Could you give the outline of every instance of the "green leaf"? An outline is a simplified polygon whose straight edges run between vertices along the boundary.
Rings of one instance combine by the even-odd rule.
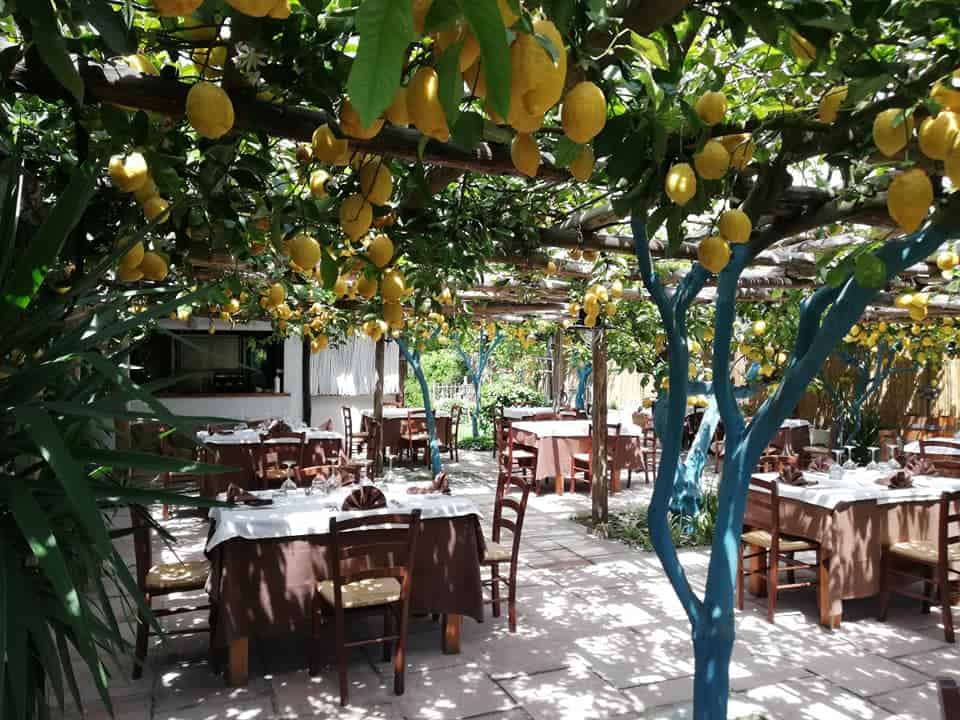
[[[560,55],[560,50],[556,47],[551,39],[545,35],[539,33],[535,33],[534,36],[537,41],[549,55],[553,64],[558,62]]]
[[[412,3],[390,0],[365,0],[357,10],[356,25],[360,38],[357,52],[347,82],[347,91],[363,125],[368,127],[390,105],[400,84],[402,68],[407,46],[414,38]]]
[[[683,208],[674,205],[669,213],[667,219],[668,249],[668,256],[673,257],[679,249],[684,239],[683,228],[683,223],[684,213]]]
[[[96,168],[86,164],[75,171],[70,181],[25,251],[21,255],[2,284],[5,301],[22,309],[26,308],[44,280],[46,267],[56,259],[66,239],[80,220],[95,189]]]
[[[73,451],[77,459],[85,463],[90,463],[113,468],[137,468],[147,472],[157,473],[170,472],[217,474],[240,470],[225,466],[191,461],[169,456],[157,455],[152,453],[86,448],[77,448]]]
[[[630,36],[632,46],[637,52],[648,60],[655,66],[666,71],[669,67],[669,63],[664,49],[660,43],[654,39],[640,35],[631,31]]]
[[[776,11],[765,2],[761,2],[759,7],[750,7],[745,4],[736,4],[735,11],[744,22],[753,28],[759,38],[768,45],[776,46],[778,39],[778,20]]]
[[[568,167],[571,163],[575,161],[582,151],[584,146],[573,141],[564,135],[560,139],[557,144],[554,151],[554,165],[563,168]]]
[[[864,100],[870,99],[879,91],[885,88],[894,79],[889,75],[885,74],[881,74],[850,82],[848,85],[848,93],[844,105],[852,107]]]
[[[871,253],[866,253],[857,257],[854,269],[854,277],[857,283],[862,287],[866,289],[881,289],[887,284],[887,267],[883,260]]]
[[[461,17],[461,10],[457,0],[433,0],[424,21],[424,34],[430,34],[454,29],[457,20]]]
[[[459,105],[463,95],[463,82],[459,67],[459,59],[464,41],[459,39],[445,50],[438,61],[436,67],[439,82],[438,91],[438,98],[446,116],[448,127],[454,127],[459,111]]]
[[[452,130],[452,139],[453,143],[467,150],[473,150],[479,145],[483,138],[484,119],[480,114],[474,111],[461,112]]]
[[[506,33],[496,0],[470,0],[463,4],[463,11],[480,47],[481,57],[487,83],[487,98],[494,110],[502,117],[507,117],[509,113],[511,78],[510,53]]]
[[[555,25],[562,35],[567,35],[576,10],[576,0],[542,0],[541,3],[546,15]]]
[[[68,52],[66,43],[60,31],[55,11],[49,0],[36,0],[38,1],[19,4],[17,10],[30,21],[32,33],[32,39],[40,56],[58,81],[73,97],[79,103],[83,104],[84,88],[83,82]]]
[[[321,257],[321,277],[324,289],[332,291],[339,276],[339,267],[335,260],[328,253],[324,252]]]
[[[125,21],[122,13],[113,11],[109,3],[98,0],[87,0],[81,3],[76,7],[98,32],[110,50],[118,56],[137,52],[137,40],[129,25]]]
[[[829,286],[834,288],[842,286],[850,276],[852,263],[848,260],[844,260],[834,267],[829,270],[825,278],[825,283]]]

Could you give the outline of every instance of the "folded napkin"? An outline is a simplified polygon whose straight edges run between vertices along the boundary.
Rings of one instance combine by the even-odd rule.
[[[906,469],[915,475],[932,475],[936,474],[936,467],[928,458],[920,456],[913,456],[905,464]]]
[[[809,462],[808,469],[812,472],[828,472],[830,467],[834,464],[833,460],[827,455],[817,455]]]
[[[779,477],[779,481],[789,485],[799,486],[801,485],[805,485],[806,483],[803,473],[799,468],[792,464],[787,464],[780,470]]]
[[[332,431],[334,428],[333,420],[328,418],[326,421],[319,426],[319,429],[323,431]]]
[[[277,432],[288,433],[292,432],[292,428],[284,421],[279,419],[268,423],[266,430],[267,433]]]
[[[271,499],[258,497],[239,486],[235,484],[231,483],[226,490],[226,500],[228,503],[235,504],[239,503],[251,506],[257,506],[270,505],[274,502]]]
[[[411,494],[450,494],[448,475],[444,471],[438,474],[430,485],[420,486],[413,486],[408,488],[407,492]]]
[[[352,491],[345,499],[342,506],[342,510],[346,511],[355,510],[368,510],[386,507],[386,499],[383,493],[377,488],[373,486],[363,486]]]
[[[882,484],[886,484],[890,489],[903,489],[912,487],[913,483],[912,479],[913,473],[908,470],[898,470],[884,477],[881,481]]]

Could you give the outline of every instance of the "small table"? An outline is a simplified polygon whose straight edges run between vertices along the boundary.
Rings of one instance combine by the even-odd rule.
[[[870,471],[862,469],[846,471],[843,480],[831,480],[826,473],[805,472],[804,477],[817,481],[815,485],[795,486],[779,482],[781,532],[819,542],[826,556],[828,587],[824,596],[828,599],[820,606],[820,621],[823,626],[834,628],[840,626],[844,600],[869,597],[879,592],[882,547],[899,541],[936,539],[939,501],[942,492],[960,489],[960,479],[935,476],[914,476],[914,488],[891,489],[880,482],[891,470]],[[754,595],[761,596],[766,592],[762,578],[754,574],[747,585]],[[750,561],[755,571],[763,569],[764,557],[759,556]],[[778,473],[758,473],[754,476],[766,480],[777,480]],[[747,552],[756,552],[761,549],[749,547]]]
[[[207,589],[218,610],[217,635],[213,641],[229,648],[228,683],[241,686],[247,682],[249,637],[253,634],[311,633],[313,590],[316,582],[330,577],[329,521],[333,516],[342,519],[364,514],[421,510],[422,525],[415,560],[411,611],[417,613],[439,613],[445,616],[441,632],[444,653],[459,653],[461,623],[464,615],[483,621],[480,563],[484,549],[479,510],[471,500],[451,495],[407,494],[405,484],[386,489],[387,509],[343,512],[339,509],[349,490],[345,488],[327,496],[317,493],[307,496],[301,490],[284,497],[274,493],[274,505],[256,508],[241,506],[210,509],[211,528],[205,551],[212,567]]]
[[[528,445],[536,446],[538,450],[537,466],[534,472],[536,478],[554,478],[556,494],[562,495],[564,491],[563,472],[569,468],[573,454],[591,451],[590,442],[590,420],[552,420],[548,421],[529,421],[513,422],[512,428],[518,441]],[[622,423],[618,413],[613,423],[621,422],[619,442],[614,451],[618,469],[642,470],[643,431],[639,426]],[[613,478],[612,492],[619,490],[619,478]]]

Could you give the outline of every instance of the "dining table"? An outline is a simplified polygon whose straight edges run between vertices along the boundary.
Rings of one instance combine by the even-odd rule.
[[[381,446],[385,453],[387,448],[391,449],[392,453],[396,453],[404,442],[401,438],[404,424],[412,412],[414,417],[424,418],[425,412],[424,407],[398,407],[388,406],[382,408],[382,423]],[[434,411],[437,436],[443,445],[449,445],[449,441],[451,417],[450,413],[445,411]],[[363,409],[362,414],[362,420],[364,424],[375,417],[373,409]]]
[[[440,641],[444,653],[458,653],[463,616],[484,621],[480,563],[485,549],[480,510],[471,499],[453,494],[407,492],[408,483],[392,483],[379,486],[386,498],[386,508],[366,510],[342,510],[350,488],[340,488],[330,493],[321,490],[261,491],[251,494],[272,500],[270,505],[215,507],[209,511],[210,526],[205,552],[211,566],[207,590],[217,611],[215,646],[228,649],[228,683],[235,686],[247,683],[250,638],[289,634],[310,637],[315,583],[332,577],[332,555],[329,530],[331,519],[343,520],[360,515],[421,511],[421,529],[414,562],[411,601],[412,614],[441,614]]]
[[[576,454],[591,451],[590,429],[591,420],[570,420],[520,421],[511,424],[517,443],[537,448],[537,462],[534,474],[536,480],[554,479],[556,493],[561,496],[564,492],[564,476],[570,469],[572,457]],[[618,470],[640,471],[643,467],[643,428],[632,423],[624,423],[619,413],[612,413],[609,417],[609,422],[620,425],[619,439],[613,451],[613,458]],[[612,479],[611,492],[619,491],[619,476]]]
[[[510,420],[526,420],[538,415],[553,414],[555,411],[552,406],[516,406],[512,407],[504,407],[502,411],[503,417]]]
[[[802,485],[793,485],[780,480],[778,473],[755,473],[754,477],[769,481],[778,480],[780,532],[818,542],[826,556],[826,591],[821,590],[820,623],[829,628],[840,627],[844,600],[871,597],[879,592],[882,547],[908,540],[936,540],[941,493],[960,490],[960,478],[914,475],[911,487],[893,488],[889,486],[890,468],[867,469],[861,468],[844,470],[842,477],[832,477],[826,473],[804,471]],[[761,573],[750,577],[748,588],[755,596],[765,595],[765,584]],[[751,561],[752,570],[764,570],[765,556],[759,555]],[[746,553],[759,553],[761,548],[748,547]]]
[[[268,446],[277,441],[263,440],[259,430],[247,428],[231,431],[212,433],[201,431],[196,434],[197,440],[202,443],[201,454],[204,462],[230,467],[234,470],[222,473],[201,475],[200,482],[200,496],[211,498],[226,490],[231,483],[247,488],[254,488],[256,483],[256,466],[257,454],[262,446]],[[291,429],[296,433],[304,432],[304,449],[302,461],[304,466],[325,464],[335,458],[343,447],[343,435],[336,431],[310,427]]]

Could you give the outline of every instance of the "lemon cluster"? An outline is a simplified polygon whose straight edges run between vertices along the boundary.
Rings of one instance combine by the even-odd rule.
[[[134,152],[127,155],[115,155],[110,158],[108,169],[112,184],[122,192],[131,193],[142,208],[145,216],[149,221],[158,224],[165,223],[169,216],[169,203],[159,195],[159,191],[151,175],[146,160],[140,152]]]

